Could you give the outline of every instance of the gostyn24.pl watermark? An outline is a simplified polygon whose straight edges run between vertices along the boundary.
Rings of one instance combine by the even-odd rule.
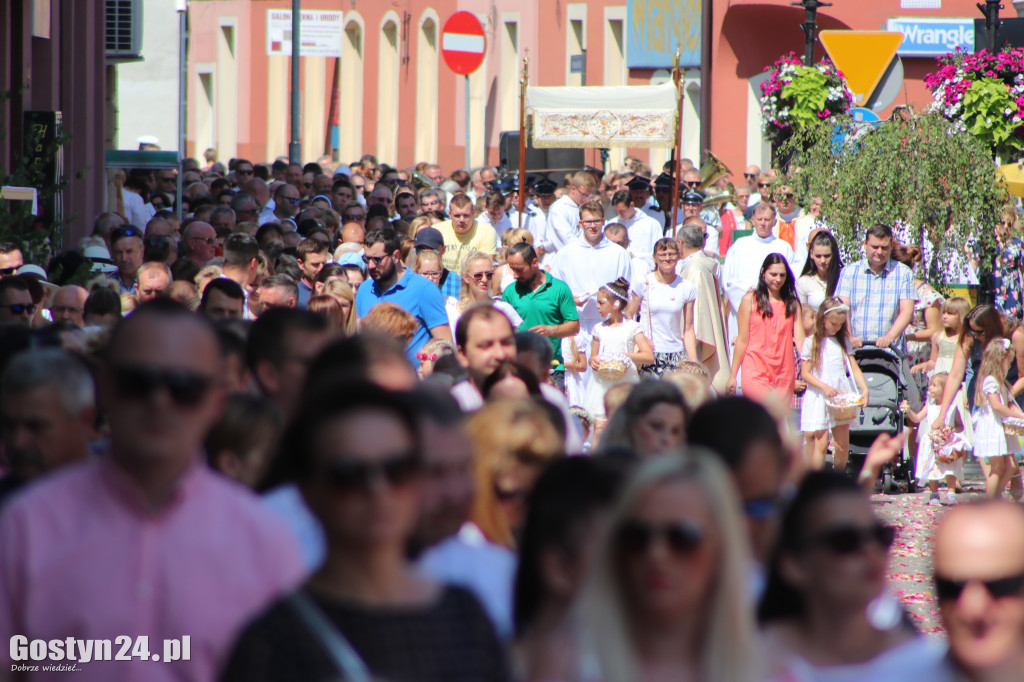
[[[162,651],[150,653],[149,636],[119,636],[113,639],[78,639],[72,638],[48,640],[37,639],[31,640],[22,635],[11,636],[9,653],[12,660],[16,662],[11,671],[74,670],[78,663],[85,664],[94,661],[155,661],[160,662],[189,661],[191,653],[190,636],[184,636],[180,639],[162,639]]]

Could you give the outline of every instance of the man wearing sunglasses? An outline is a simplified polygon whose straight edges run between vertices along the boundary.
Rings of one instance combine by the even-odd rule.
[[[934,548],[935,584],[939,609],[948,637],[951,674],[948,679],[975,682],[998,682],[1024,679],[1024,509],[1019,505],[1003,501],[986,501],[954,507],[944,516],[936,531]]]
[[[9,242],[0,243],[0,278],[13,276],[24,263],[23,254],[18,246]]]
[[[250,618],[302,578],[303,570],[297,545],[289,532],[248,491],[223,479],[204,464],[203,438],[220,416],[225,396],[221,381],[222,355],[213,323],[172,302],[160,299],[140,307],[115,328],[104,356],[99,396],[110,429],[109,453],[35,484],[9,503],[0,517],[0,636],[7,643],[15,635],[45,639],[84,636],[114,640],[118,635],[149,636],[150,646],[170,638],[191,637],[191,661],[176,663],[146,660],[89,662],[89,679],[216,678],[236,633]],[[12,653],[7,646],[0,648],[0,665],[8,671]],[[162,675],[153,676],[153,665],[168,666]]]
[[[198,263],[201,267],[217,255],[218,244],[216,229],[207,222],[199,221],[193,221],[187,225],[183,232],[182,239],[184,243],[184,255]]]
[[[10,323],[26,325],[30,325],[32,317],[35,313],[36,307],[31,295],[29,285],[25,276],[11,276],[0,280],[0,323]]]
[[[299,213],[301,202],[301,196],[298,190],[291,184],[284,184],[277,187],[274,193],[274,204],[273,215],[279,222],[289,218],[293,218]]]
[[[405,267],[401,257],[401,237],[390,227],[369,231],[365,236],[363,261],[367,266],[372,283],[359,287],[356,296],[356,313],[359,318],[364,318],[376,304],[383,301],[395,303],[417,318],[419,326],[406,350],[410,360],[417,369],[420,365],[415,353],[431,338],[442,339],[450,342],[452,338],[443,298],[439,289],[434,283]]]
[[[775,229],[775,235],[790,244],[795,253],[796,263],[801,264],[807,261],[808,250],[807,243],[816,223],[816,219],[798,205],[796,196],[792,187],[788,185],[781,185],[772,193],[771,200],[778,212],[778,219]]]

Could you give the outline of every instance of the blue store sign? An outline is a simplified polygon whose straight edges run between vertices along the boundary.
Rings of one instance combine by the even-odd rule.
[[[896,54],[903,57],[931,57],[940,56],[960,48],[971,52],[974,48],[974,20],[969,18],[913,18],[888,18],[886,30],[904,33],[904,40]]]
[[[671,68],[673,56],[678,46],[681,53],[681,66],[686,67],[698,67],[701,60],[701,34],[702,0],[627,0],[626,39],[626,59],[628,68]]]

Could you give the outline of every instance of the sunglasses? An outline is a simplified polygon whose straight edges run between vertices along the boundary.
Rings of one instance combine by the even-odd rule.
[[[993,599],[1000,599],[1009,597],[1020,596],[1024,585],[1024,574],[1003,578],[986,580],[978,579],[954,580],[935,575],[934,579],[937,597],[941,599],[957,600],[970,582],[976,580],[983,585]]]
[[[142,231],[133,226],[128,226],[115,229],[111,234],[110,244],[111,244],[125,237],[143,237]]]
[[[758,183],[757,187],[758,186],[760,188],[768,188],[771,186],[770,183]]]
[[[780,500],[776,497],[765,497],[744,501],[743,506],[745,515],[750,519],[758,521],[765,521],[773,517],[776,513],[780,505]]]
[[[683,184],[691,188],[699,188],[702,183],[701,181],[685,181],[681,184]]]
[[[479,273],[474,273],[470,276],[476,281],[491,281],[494,276],[494,272],[481,272]]]
[[[662,539],[673,554],[681,557],[693,555],[701,544],[704,538],[703,530],[697,522],[691,520],[658,524],[653,524],[637,520],[628,520],[617,531],[617,540],[619,548],[634,555],[644,555],[653,543]]]
[[[747,173],[743,173],[743,177],[751,179],[755,179],[758,177],[757,174]]]
[[[210,377],[191,371],[179,369],[166,369],[143,366],[113,366],[111,369],[115,385],[119,393],[124,397],[141,399],[148,398],[159,389],[166,389],[173,401],[178,405],[184,407],[195,406],[203,400],[213,383]]]
[[[0,276],[6,276],[15,274],[19,266],[13,266],[15,267],[0,268]]]
[[[827,530],[811,538],[805,543],[809,546],[818,546],[835,555],[846,556],[861,552],[869,544],[873,543],[888,551],[895,539],[895,528],[881,523],[876,523],[866,527],[842,526]]]
[[[784,200],[788,201],[793,199],[795,195],[792,193],[787,193],[785,194],[779,194],[774,196],[773,199],[777,201],[781,201]]]
[[[294,205],[300,205],[302,200],[299,198],[294,198],[282,197],[287,200]]]
[[[344,220],[349,221],[353,221],[357,222],[365,220],[366,216],[363,214],[353,214],[351,215],[344,216]]]
[[[363,255],[362,259],[365,264],[373,263],[374,265],[379,266],[384,259],[389,257],[387,255],[383,256],[371,256]]]
[[[238,169],[240,170],[236,170],[236,174],[243,175],[253,175],[254,171],[253,169],[244,170]]]
[[[14,315],[22,315],[26,313],[30,315],[34,314],[36,310],[36,306],[33,302],[29,304],[12,304],[5,307]]]
[[[371,463],[342,459],[333,462],[326,467],[327,478],[336,489],[343,492],[351,492],[369,489],[374,482],[385,481],[392,486],[399,486],[409,482],[421,471],[420,460],[414,452],[390,457],[380,461]]]

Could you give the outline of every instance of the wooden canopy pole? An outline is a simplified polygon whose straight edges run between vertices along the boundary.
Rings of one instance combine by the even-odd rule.
[[[673,236],[679,199],[679,182],[681,178],[681,144],[683,113],[683,90],[684,80],[680,66],[681,54],[678,47],[673,58],[673,78],[677,92],[677,117],[676,140],[674,153],[675,161],[672,166],[672,204],[671,215],[666,224],[666,230],[669,236]]]
[[[525,183],[526,184],[525,162],[526,150],[526,134],[525,103],[528,80],[528,68],[529,60],[528,56],[523,59],[522,75],[520,81],[520,96],[519,119],[520,124],[519,133],[518,193],[518,227],[522,229],[526,199]]]

